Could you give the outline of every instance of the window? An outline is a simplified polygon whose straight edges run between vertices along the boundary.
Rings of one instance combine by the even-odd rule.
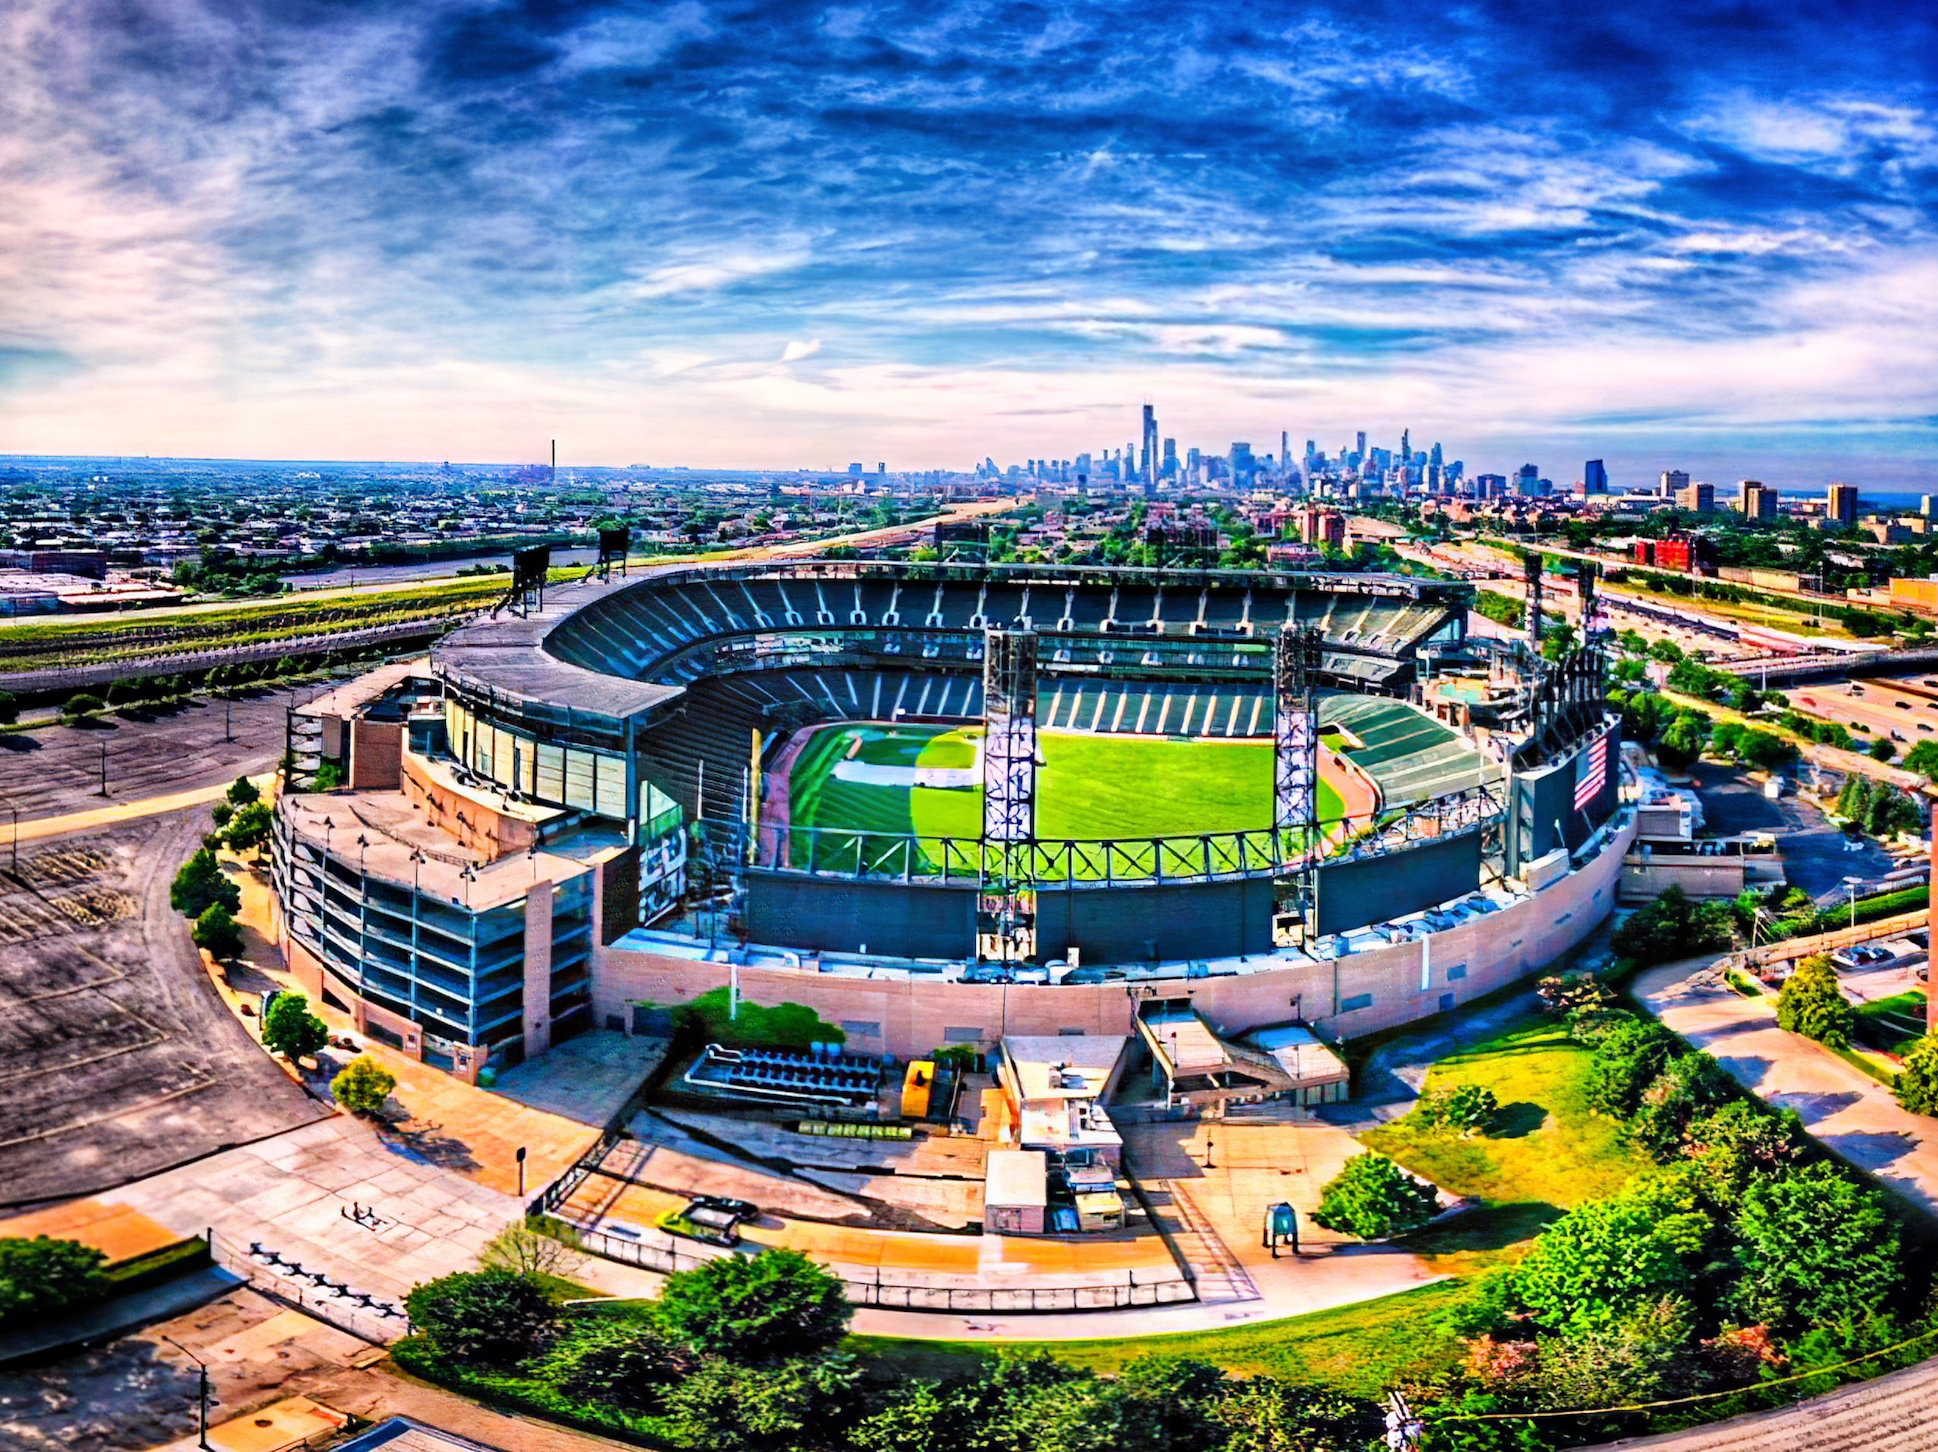
[[[1351,1012],[1371,1007],[1374,1001],[1372,993],[1363,993],[1342,1000],[1340,1004],[1340,1013]]]
[[[869,1037],[880,1038],[883,1027],[880,1021],[845,1021],[840,1021],[840,1026],[844,1033],[850,1037]]]
[[[1467,975],[1467,964],[1457,964],[1452,966],[1447,970],[1446,977],[1449,982],[1463,980]]]
[[[945,1027],[943,1034],[944,1044],[979,1044],[984,1038],[984,1030],[978,1027]]]

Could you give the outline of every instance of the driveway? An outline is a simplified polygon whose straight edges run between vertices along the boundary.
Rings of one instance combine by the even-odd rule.
[[[1711,1053],[1741,1084],[1774,1106],[1796,1109],[1810,1133],[1834,1152],[1938,1220],[1938,1120],[1905,1112],[1883,1085],[1816,1043],[1777,1028],[1773,997],[1746,999],[1724,985],[1709,960],[1699,960],[1661,966],[1637,977],[1632,992],[1652,1013],[1694,1045]]]

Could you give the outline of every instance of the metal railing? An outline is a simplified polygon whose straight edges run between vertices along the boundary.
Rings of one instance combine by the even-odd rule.
[[[1098,1284],[997,1287],[911,1282],[845,1274],[839,1265],[828,1268],[841,1278],[850,1303],[861,1306],[917,1311],[1011,1313],[1092,1311],[1173,1304],[1196,1300],[1195,1287],[1181,1275],[1127,1270],[1123,1280]],[[657,1243],[575,1226],[560,1216],[546,1214],[550,1232],[588,1254],[661,1274],[690,1269],[736,1251],[683,1241],[665,1232],[655,1232]]]
[[[225,1236],[211,1232],[208,1238],[211,1258],[219,1265],[245,1278],[254,1289],[374,1345],[386,1345],[410,1333],[412,1326],[402,1307],[370,1297],[367,1306],[332,1283],[317,1284],[317,1274],[301,1274],[286,1267],[278,1270],[263,1255],[229,1241]]]

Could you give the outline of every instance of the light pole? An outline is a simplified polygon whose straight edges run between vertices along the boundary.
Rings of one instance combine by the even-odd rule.
[[[1855,908],[1855,889],[1862,879],[1855,876],[1846,876],[1843,881],[1849,893],[1849,920],[1847,924],[1848,928],[1854,929],[1856,925]]]
[[[10,842],[10,851],[11,857],[10,872],[17,880],[18,876],[18,806],[9,802],[8,808],[11,814],[12,822],[12,828]]]
[[[164,1340],[188,1357],[197,1366],[199,1373],[199,1427],[198,1448],[209,1449],[208,1432],[209,1381],[207,1364],[171,1337],[161,1336]]]

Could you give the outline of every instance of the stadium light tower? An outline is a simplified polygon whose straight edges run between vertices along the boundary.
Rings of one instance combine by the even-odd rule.
[[[1005,962],[1026,958],[1034,948],[1032,865],[1035,830],[1037,635],[1031,631],[989,629],[985,635],[984,690],[982,898],[978,950]]]
[[[1282,630],[1276,641],[1274,663],[1275,709],[1275,793],[1274,816],[1276,858],[1287,871],[1290,899],[1284,906],[1304,936],[1312,936],[1313,874],[1317,858],[1318,725],[1315,687],[1320,658],[1320,632],[1307,625]]]

